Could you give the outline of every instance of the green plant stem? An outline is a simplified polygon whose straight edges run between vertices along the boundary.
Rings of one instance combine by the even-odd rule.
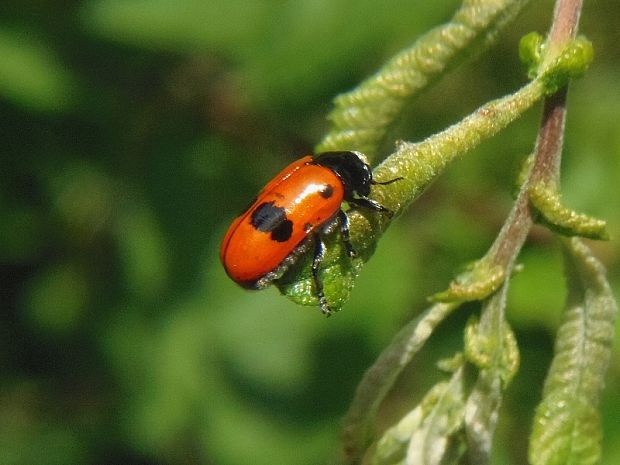
[[[458,123],[418,143],[402,142],[395,153],[390,156],[374,170],[374,174],[377,179],[390,179],[400,175],[405,179],[387,186],[376,186],[373,191],[374,198],[398,215],[420,195],[453,160],[476,147],[483,141],[497,134],[520,116],[536,102],[544,93],[544,83],[539,80],[533,80],[513,94],[495,100],[484,105]],[[355,234],[357,215],[369,216],[356,209],[352,214],[352,234]],[[375,232],[363,231],[361,235],[373,238]],[[378,224],[380,231],[388,224],[384,221]]]

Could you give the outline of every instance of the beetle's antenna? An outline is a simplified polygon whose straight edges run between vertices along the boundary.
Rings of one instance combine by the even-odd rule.
[[[403,177],[399,177],[386,181],[380,182],[378,181],[372,180],[369,182],[373,185],[385,185],[390,184],[397,181],[404,179]]]

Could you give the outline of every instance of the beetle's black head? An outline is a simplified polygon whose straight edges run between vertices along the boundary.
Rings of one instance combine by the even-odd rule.
[[[355,194],[361,197],[366,197],[370,194],[370,190],[372,182],[372,171],[361,153],[353,151],[335,151],[321,153],[314,156],[314,163],[329,168],[335,172],[342,181],[345,189],[345,199],[349,200],[353,198]]]

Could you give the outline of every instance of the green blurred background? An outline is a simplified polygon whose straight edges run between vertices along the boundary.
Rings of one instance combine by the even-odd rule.
[[[458,1],[352,0],[87,0],[43,1],[3,0],[0,9],[0,399],[0,464],[304,464],[328,463],[336,449],[340,422],[359,378],[401,325],[424,308],[426,296],[443,288],[462,264],[484,254],[510,209],[513,180],[521,158],[532,150],[541,108],[536,108],[502,134],[456,163],[386,234],[343,311],[327,321],[316,308],[297,307],[272,289],[255,293],[243,291],[226,278],[217,257],[220,240],[229,222],[278,168],[312,149],[328,128],[325,119],[333,96],[352,87],[422,32],[450,17]],[[571,86],[562,190],[570,206],[609,219],[611,235],[620,238],[620,174],[618,1],[586,2],[581,29],[594,43],[597,57],[587,77]],[[552,235],[537,227],[520,258],[525,270],[514,278],[508,310],[522,350],[522,365],[503,406],[494,463],[524,463],[532,411],[538,400],[564,298],[560,250]],[[501,36],[496,47],[475,62],[460,67],[414,103],[400,137],[416,141],[452,123],[490,99],[509,93],[526,81],[516,53],[519,37],[532,30],[546,31],[551,16],[552,2],[537,1]],[[390,424],[439,377],[433,363],[462,347],[462,326],[475,307],[464,308],[443,325],[404,377],[381,413],[381,425]],[[620,463],[620,357],[616,348],[602,405],[605,465]],[[620,286],[620,255],[617,240],[591,245],[607,267],[617,296]]]

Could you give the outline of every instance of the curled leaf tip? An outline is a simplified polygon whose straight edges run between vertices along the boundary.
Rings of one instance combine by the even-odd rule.
[[[542,60],[544,44],[544,39],[542,35],[536,32],[530,32],[521,38],[519,45],[519,57],[521,61],[527,68],[527,74],[530,79],[536,78],[539,66]]]
[[[487,297],[497,290],[505,280],[505,271],[501,266],[493,265],[484,259],[476,262],[465,271],[458,276],[449,284],[448,289],[433,295],[429,300],[439,302],[457,302],[481,300]]]
[[[585,36],[580,36],[569,41],[559,54],[542,71],[541,77],[545,85],[547,95],[553,94],[560,88],[567,84],[569,80],[581,77],[584,75],[593,60],[594,52],[592,44]]]
[[[606,228],[606,221],[583,214],[577,212],[564,206],[562,203],[560,194],[552,187],[542,184],[537,184],[529,188],[529,196],[532,206],[537,210],[541,217],[540,221],[554,231],[566,236],[577,236],[600,240],[609,240],[610,237]]]
[[[437,366],[441,371],[452,373],[463,366],[465,362],[465,358],[463,353],[459,352],[448,358],[442,359],[437,362]]]
[[[481,370],[495,368],[498,372],[504,386],[508,385],[518,370],[520,360],[517,342],[514,333],[507,322],[503,322],[502,336],[501,341],[497,340],[494,334],[488,333],[480,329],[480,325],[477,317],[472,316],[466,326],[464,333],[464,345],[465,349],[464,354],[467,360]]]
[[[584,37],[580,36],[567,42],[558,54],[551,57],[547,56],[551,53],[551,48],[541,35],[535,32],[531,32],[522,37],[519,44],[519,57],[527,68],[527,74],[530,79],[540,77],[544,82],[547,95],[555,93],[558,89],[567,84],[568,80],[580,77],[584,75],[593,59],[594,53],[592,43]]]

